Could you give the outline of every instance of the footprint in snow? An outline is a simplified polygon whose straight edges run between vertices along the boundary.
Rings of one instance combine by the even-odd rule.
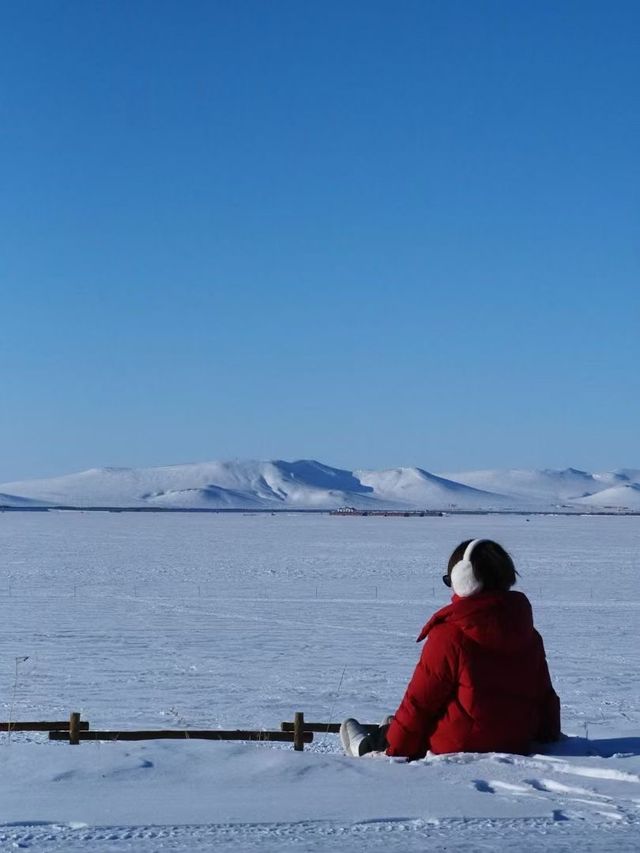
[[[478,792],[488,793],[505,796],[536,797],[538,796],[531,791],[531,787],[508,783],[497,780],[481,780],[477,779],[471,781],[474,787]]]
[[[545,793],[561,794],[594,798],[602,800],[609,800],[610,798],[605,795],[598,794],[581,787],[566,785],[551,779],[535,779],[530,779],[524,780],[526,784],[538,791]]]
[[[472,780],[472,783],[475,789],[480,792],[485,793],[495,794],[496,792],[494,787],[484,780]]]
[[[550,770],[561,773],[596,779],[626,782],[634,784],[640,783],[640,776],[636,774],[614,768],[598,766],[590,766],[573,764],[555,756],[536,755],[534,759],[523,759],[520,763],[533,769],[542,769],[546,766]]]
[[[490,784],[495,788],[506,793],[522,796],[532,796],[530,789],[521,785],[507,783],[500,781],[491,781]]]

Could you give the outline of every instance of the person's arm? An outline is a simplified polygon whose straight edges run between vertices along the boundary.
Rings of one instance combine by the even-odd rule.
[[[430,634],[401,703],[387,732],[388,755],[415,758],[424,757],[428,748],[428,739],[437,721],[442,715],[455,691],[457,672],[458,645],[452,641],[452,632],[447,626],[435,627]]]
[[[554,742],[561,738],[561,723],[560,700],[552,685],[542,638],[540,636],[540,652],[541,658],[540,673],[540,721],[535,740],[542,743]]]

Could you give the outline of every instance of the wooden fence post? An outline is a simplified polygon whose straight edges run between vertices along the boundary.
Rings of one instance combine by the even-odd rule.
[[[303,712],[295,712],[294,719],[294,751],[304,751],[304,741],[303,737],[304,731],[304,716]]]
[[[70,714],[69,727],[69,745],[78,745],[80,742],[79,736],[80,712],[73,712]]]

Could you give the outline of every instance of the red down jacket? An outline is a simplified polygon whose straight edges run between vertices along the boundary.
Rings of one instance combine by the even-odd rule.
[[[435,753],[496,751],[527,754],[533,741],[553,741],[560,737],[560,703],[551,683],[541,636],[534,628],[530,603],[522,592],[486,592],[463,598],[453,597],[452,603],[437,612],[423,628],[417,642],[428,638],[403,699],[387,732],[388,755],[421,758],[430,750]]]

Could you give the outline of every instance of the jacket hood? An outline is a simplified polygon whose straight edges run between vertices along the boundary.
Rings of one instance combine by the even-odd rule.
[[[530,642],[534,629],[531,604],[524,594],[516,591],[500,591],[479,593],[472,596],[462,598],[454,596],[451,603],[435,613],[426,624],[419,635],[417,642],[424,640],[435,626],[445,622],[453,624],[472,640],[481,646],[502,651],[509,648],[515,652]]]

